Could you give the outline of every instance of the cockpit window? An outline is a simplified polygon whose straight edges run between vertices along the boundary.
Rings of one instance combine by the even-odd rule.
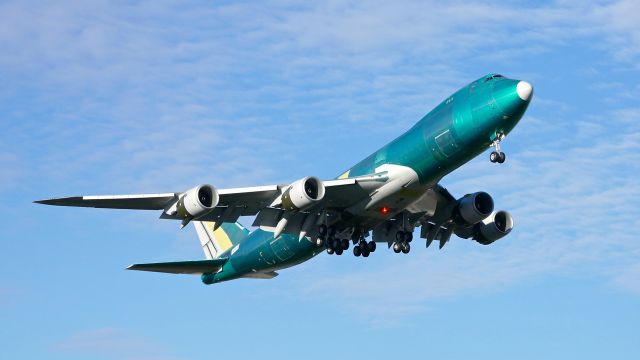
[[[485,82],[498,78],[503,78],[505,77],[499,74],[492,74],[486,77]]]

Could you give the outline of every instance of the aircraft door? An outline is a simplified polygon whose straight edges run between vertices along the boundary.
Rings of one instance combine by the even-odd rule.
[[[459,148],[449,128],[448,128],[435,137],[435,141],[440,151],[444,156],[449,157],[456,153],[459,149]]]

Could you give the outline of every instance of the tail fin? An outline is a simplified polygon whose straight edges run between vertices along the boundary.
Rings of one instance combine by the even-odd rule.
[[[214,222],[202,221],[193,221],[203,250],[207,259],[215,259],[228,250],[245,239],[249,234],[249,230],[245,228],[239,223],[222,223],[217,229]]]

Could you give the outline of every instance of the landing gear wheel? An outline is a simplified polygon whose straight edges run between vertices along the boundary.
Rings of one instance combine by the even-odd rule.
[[[395,242],[393,245],[393,251],[396,253],[401,253],[399,252],[403,249],[402,248],[400,244],[401,243]]]
[[[506,154],[504,152],[500,152],[498,156],[497,162],[501,164],[505,162],[506,158]]]
[[[397,232],[396,233],[396,240],[397,242],[401,242],[405,240],[404,239],[405,236],[403,231],[399,231]]]
[[[363,248],[362,250],[361,248],[362,256],[364,257],[368,257],[370,253],[368,249],[367,248]]]
[[[499,156],[499,154],[495,151],[494,151],[490,153],[490,160],[493,164],[494,163],[498,162]]]
[[[354,245],[353,252],[356,257],[359,257],[361,254],[361,250],[360,246],[356,245],[355,247]]]
[[[341,248],[337,248],[334,250],[336,255],[342,255],[343,251],[343,249]]]
[[[369,241],[367,244],[367,245],[369,252],[375,252],[376,248],[376,243],[373,241]]]
[[[347,239],[342,239],[341,242],[341,246],[342,250],[348,250],[349,246],[349,240]]]
[[[334,250],[341,249],[342,249],[342,243],[340,239],[334,239],[332,242],[332,248],[334,248]]]
[[[402,247],[402,251],[404,254],[408,254],[410,251],[410,244],[408,243],[404,243]]]
[[[327,233],[327,226],[323,224],[321,224],[318,229],[319,235],[322,236],[326,235]]]
[[[334,254],[334,249],[330,248],[327,248],[326,252],[330,255]]]
[[[407,243],[412,241],[413,239],[413,233],[408,231],[406,231],[404,237],[404,241],[407,242]]]

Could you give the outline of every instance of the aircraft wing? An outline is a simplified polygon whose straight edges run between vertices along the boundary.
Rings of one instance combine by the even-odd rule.
[[[279,200],[283,192],[290,185],[269,185],[262,186],[214,190],[218,197],[218,201],[208,213],[196,218],[201,221],[234,222],[240,216],[250,216],[258,214],[261,210],[280,207]],[[176,213],[171,211],[171,207],[175,205],[187,194],[200,188],[198,187],[184,192],[150,194],[120,195],[79,196],[55,198],[34,201],[35,203],[59,206],[88,207],[99,208],[145,210],[164,210],[160,218],[169,219],[182,219]],[[360,179],[346,179],[322,181],[326,193],[321,205],[325,207],[341,207],[346,206],[362,196],[366,196],[366,192],[358,186],[359,181],[371,181],[371,177]]]
[[[56,198],[35,201],[35,203],[60,206],[86,207],[101,208],[124,209],[149,210],[159,210],[164,209],[167,204],[177,199],[177,193],[165,193],[161,194],[149,194],[127,195],[91,196],[80,196]]]

